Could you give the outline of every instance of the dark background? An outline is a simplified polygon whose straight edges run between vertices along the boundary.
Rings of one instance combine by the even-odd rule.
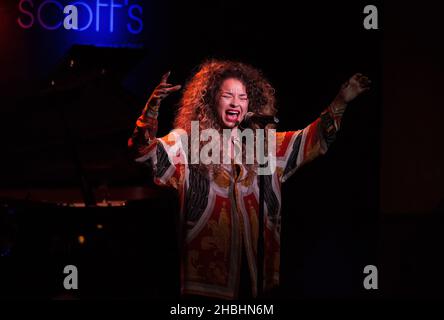
[[[420,8],[383,6],[378,2],[380,30],[366,30],[362,27],[364,2],[295,3],[274,1],[270,3],[212,1],[144,2],[144,31],[140,36],[119,42],[123,47],[71,47],[77,41],[69,38],[64,30],[50,32],[37,28],[22,30],[15,24],[17,1],[1,5],[1,107],[2,152],[0,175],[2,202],[2,254],[3,278],[8,280],[2,296],[50,298],[64,296],[62,267],[68,263],[78,264],[81,271],[80,290],[73,296],[82,298],[113,297],[171,297],[177,294],[178,265],[176,259],[174,195],[153,187],[148,172],[128,160],[126,143],[144,103],[164,72],[171,69],[170,82],[184,84],[201,61],[211,57],[241,60],[261,69],[276,89],[281,130],[299,129],[312,122],[334,97],[341,84],[357,71],[368,75],[373,81],[372,89],[350,105],[343,120],[343,128],[328,154],[303,168],[284,185],[282,220],[281,297],[288,299],[346,297],[360,298],[440,296],[442,258],[439,254],[442,205],[442,150],[440,126],[443,114],[439,98],[442,44],[432,35],[439,35],[438,12],[428,5]],[[71,208],[66,205],[83,202],[77,162],[97,201],[126,201],[126,207]],[[159,135],[170,131],[179,94],[162,103]],[[364,265],[377,265],[380,274],[379,291],[365,291],[362,286]],[[26,271],[37,284],[32,286],[22,276]],[[87,239],[82,246],[77,240],[81,233]],[[76,62],[74,68],[68,68],[71,58]]]

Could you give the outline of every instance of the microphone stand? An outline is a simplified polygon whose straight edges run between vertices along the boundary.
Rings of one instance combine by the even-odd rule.
[[[257,255],[257,298],[262,298],[264,293],[264,272],[265,250],[264,223],[264,206],[265,202],[264,195],[264,191],[265,179],[263,174],[259,174],[259,219],[258,232]],[[260,128],[265,130],[267,124],[272,123],[276,125],[279,121],[279,119],[273,116],[273,117],[260,118],[255,122]],[[240,128],[244,129],[249,126],[243,123],[239,123]],[[260,168],[265,168],[266,164],[264,163],[259,165]],[[264,151],[265,153],[265,141],[263,141]],[[264,137],[265,140],[265,134]]]
[[[264,184],[265,180],[264,179],[264,175],[260,174],[259,177],[259,217],[257,253],[257,294],[258,298],[262,297],[264,288],[263,287],[264,273],[263,275],[264,269]],[[265,168],[265,164],[260,164],[260,168]]]

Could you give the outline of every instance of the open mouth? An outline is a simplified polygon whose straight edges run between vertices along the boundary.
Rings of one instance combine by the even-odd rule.
[[[240,111],[234,110],[226,110],[225,115],[226,113],[226,120],[229,122],[237,122],[240,115]]]

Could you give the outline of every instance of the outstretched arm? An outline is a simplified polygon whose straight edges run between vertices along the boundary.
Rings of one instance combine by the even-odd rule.
[[[141,162],[150,150],[156,137],[158,125],[158,114],[161,101],[173,92],[180,90],[181,86],[177,85],[173,86],[172,84],[166,83],[171,72],[168,72],[163,75],[159,84],[154,90],[147,102],[141,114],[137,120],[135,128],[132,135],[127,142],[132,156],[137,162],[140,158]]]
[[[330,109],[335,121],[336,130],[339,130],[340,126],[340,122],[343,114],[348,104],[352,101],[357,97],[366,91],[369,90],[371,82],[368,78],[360,73],[356,73],[347,81],[342,85],[337,95],[329,106]]]
[[[278,164],[282,169],[282,182],[287,179],[299,168],[304,164],[323,154],[325,154],[329,147],[336,137],[336,132],[340,129],[342,117],[349,103],[361,94],[369,89],[371,81],[364,75],[357,73],[342,85],[338,93],[332,102],[321,114],[317,119],[302,130],[290,132],[279,132],[277,138],[277,159],[280,164]]]

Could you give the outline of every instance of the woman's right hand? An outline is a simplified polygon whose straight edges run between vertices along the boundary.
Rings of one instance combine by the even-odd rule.
[[[152,111],[157,112],[158,109],[162,100],[166,98],[170,93],[177,91],[181,89],[181,85],[177,85],[173,86],[172,84],[167,83],[167,80],[171,72],[172,71],[168,71],[167,73],[163,75],[159,84],[154,90],[147,102],[144,111],[144,116],[148,110]]]

